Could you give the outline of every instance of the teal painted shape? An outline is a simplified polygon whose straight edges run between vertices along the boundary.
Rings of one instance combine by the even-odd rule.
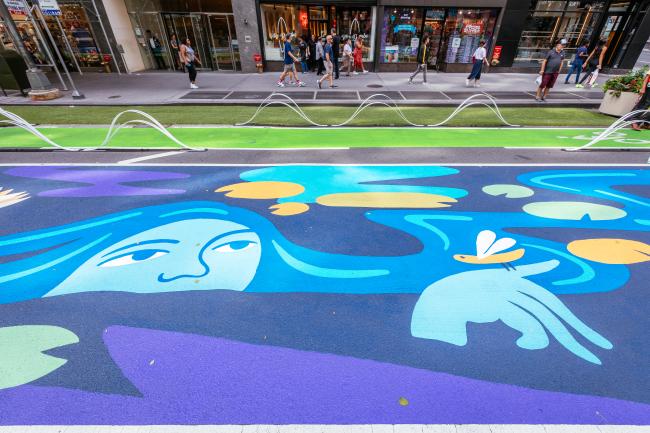
[[[268,181],[291,182],[299,184],[305,187],[305,192],[294,196],[278,199],[279,203],[288,202],[315,203],[317,198],[324,195],[340,193],[371,192],[402,192],[436,194],[456,198],[467,196],[467,191],[463,189],[443,187],[396,184],[390,184],[391,181],[413,179],[414,183],[419,179],[459,174],[458,170],[452,168],[429,166],[411,166],[407,167],[395,166],[279,166],[248,171],[241,174],[241,179],[248,181]]]
[[[524,212],[534,216],[545,218],[561,220],[572,220],[579,221],[586,218],[593,221],[606,220],[613,220],[623,218],[628,215],[625,211],[616,207],[586,202],[560,201],[550,202],[534,202],[523,206]]]
[[[570,352],[586,361],[600,365],[600,359],[576,339],[570,329],[595,345],[609,350],[614,346],[605,338],[582,322],[552,293],[525,278],[551,271],[561,264],[557,259],[543,262],[520,266],[515,270],[497,269],[493,268],[459,273],[444,278],[427,287],[420,297],[414,309],[411,325],[411,333],[414,337],[436,340],[460,346],[468,343],[467,323],[490,323],[500,320],[508,326],[521,333],[516,343],[521,349],[534,350],[546,348],[549,343],[549,334]]]
[[[534,191],[527,187],[519,185],[511,184],[494,184],[492,185],[488,185],[482,188],[482,191],[487,194],[493,196],[504,196],[511,199],[524,198],[529,197],[534,195]]]
[[[0,328],[0,390],[26,384],[45,376],[64,365],[67,360],[44,354],[45,351],[79,342],[78,337],[69,330],[54,326],[26,325]]]

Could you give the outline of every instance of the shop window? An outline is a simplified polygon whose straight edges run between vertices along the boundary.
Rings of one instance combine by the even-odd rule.
[[[566,39],[566,57],[571,57],[583,41],[592,41],[595,36],[595,28],[602,15],[605,2],[596,1],[587,3],[579,1],[537,1],[527,17],[516,55],[515,62],[520,64],[531,63],[536,64],[543,59],[556,40],[561,39]]]
[[[444,40],[443,51],[441,57],[445,63],[456,63],[467,64],[472,63],[472,58],[473,54],[478,47],[481,40],[486,40],[486,48],[489,52],[492,42],[494,29],[498,13],[498,9],[463,9],[449,8],[444,28]]]
[[[423,21],[423,10],[420,8],[401,8],[385,7],[384,20],[382,28],[381,49],[381,63],[415,63],[417,59]]]
[[[374,39],[373,24],[375,16],[375,7],[354,7],[350,8],[344,7],[336,7],[337,15],[337,30],[342,39],[348,38],[352,38],[353,44],[360,37],[363,42],[363,60],[369,62],[374,60]]]
[[[438,64],[439,53],[442,43],[445,19],[445,9],[430,9],[426,11],[424,29],[424,35],[429,35],[430,39],[428,50],[427,63],[434,66]]]
[[[82,67],[90,67],[101,66],[103,59],[92,32],[90,23],[84,7],[79,4],[60,4],[61,13],[60,20],[66,36],[77,59]],[[50,24],[50,29],[55,29],[54,25]],[[54,32],[59,34],[59,31]]]
[[[284,4],[262,4],[261,9],[265,56],[267,60],[275,61],[279,61],[283,60],[281,49],[282,40],[287,33],[300,35],[308,30],[302,28],[299,16],[301,9],[299,6]]]

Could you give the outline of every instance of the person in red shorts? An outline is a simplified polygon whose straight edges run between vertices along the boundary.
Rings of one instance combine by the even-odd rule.
[[[550,90],[554,85],[561,71],[565,55],[562,41],[557,41],[555,47],[548,52],[541,66],[539,73],[542,77],[541,82],[538,88],[535,100],[538,102],[544,102]]]

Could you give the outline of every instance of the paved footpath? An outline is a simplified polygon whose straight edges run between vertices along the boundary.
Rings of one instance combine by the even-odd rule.
[[[346,149],[338,151],[288,151],[124,152],[2,152],[0,176],[0,433],[156,433],[161,432],[448,433],[592,433],[647,432],[650,421],[649,345],[645,344],[649,327],[650,232],[648,152],[566,152],[548,149]]]
[[[479,92],[485,92],[495,97],[501,105],[535,105],[536,75],[507,73],[485,73],[480,88],[465,88],[465,74],[429,73],[429,83],[424,85],[420,82],[408,85],[408,73],[374,73],[341,78],[335,82],[338,88],[319,90],[316,84],[317,77],[313,74],[300,74],[307,86],[299,88],[294,86],[278,88],[276,84],[279,73],[250,74],[201,72],[198,81],[201,89],[190,91],[186,75],[176,72],[150,72],[138,74],[114,74],[86,73],[82,76],[73,74],[78,88],[87,96],[85,100],[73,100],[70,92],[64,92],[64,97],[48,102],[33,103],[26,98],[19,96],[0,97],[0,105],[24,104],[79,105],[217,104],[259,104],[273,92],[281,92],[289,95],[301,104],[356,105],[373,94],[383,93],[399,104],[424,105],[457,105],[468,97]],[[601,103],[603,93],[601,88],[578,89],[571,85],[564,85],[560,79],[545,105],[594,107]],[[599,80],[602,85],[607,76],[603,75]]]

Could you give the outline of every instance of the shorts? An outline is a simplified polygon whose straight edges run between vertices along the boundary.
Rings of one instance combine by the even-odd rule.
[[[284,72],[291,72],[291,71],[295,72],[296,70],[295,64],[293,63],[289,64],[284,64]]]
[[[544,73],[542,77],[542,81],[539,87],[542,88],[546,88],[550,89],[553,88],[556,81],[559,75],[559,72],[556,72],[552,73]]]
[[[327,73],[329,74],[333,73],[333,63],[330,61],[326,61],[325,64],[325,68]]]

